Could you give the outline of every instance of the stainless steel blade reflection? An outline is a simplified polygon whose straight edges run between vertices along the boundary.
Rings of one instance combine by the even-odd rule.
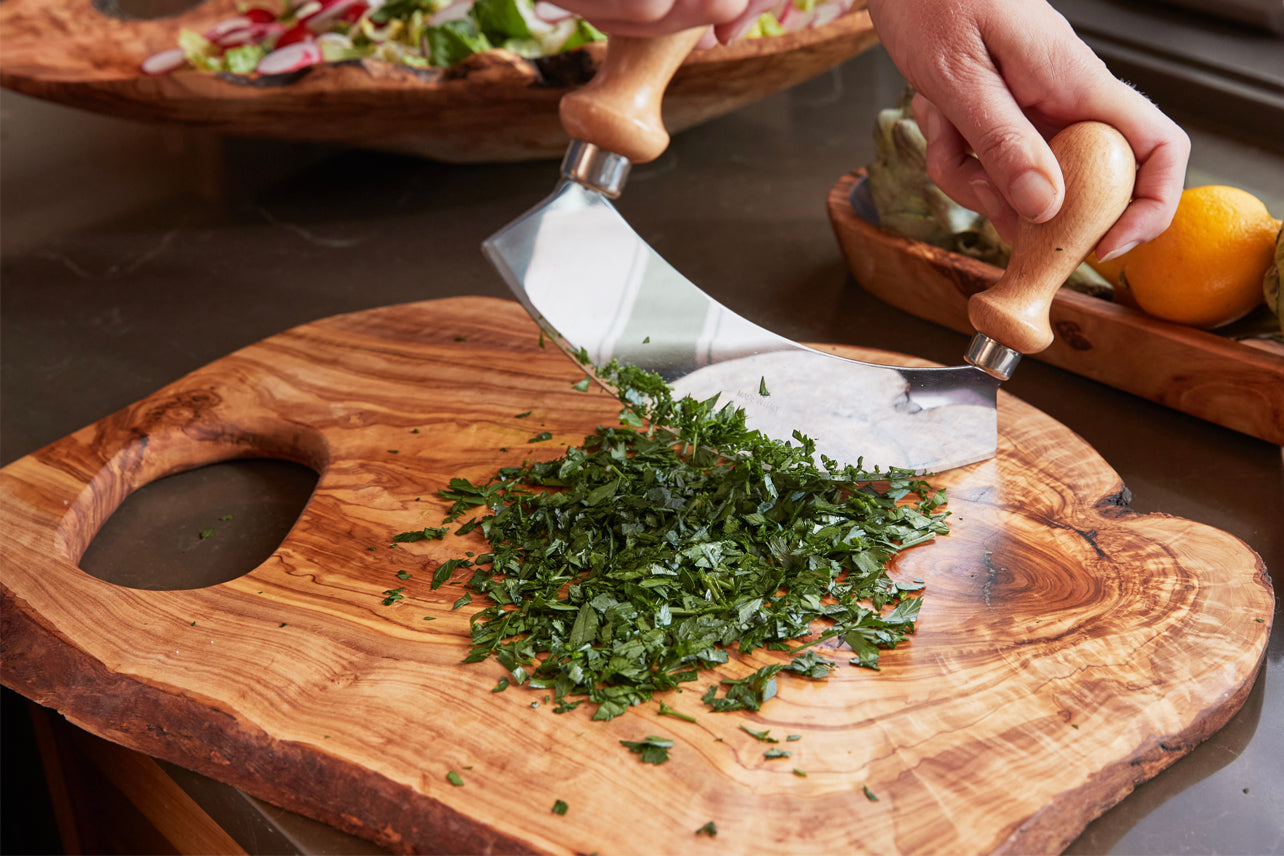
[[[996,410],[997,380],[976,367],[906,368],[855,361],[802,346],[741,317],[718,303],[681,275],[640,238],[601,193],[566,180],[546,200],[484,242],[486,254],[546,333],[571,355],[581,351],[598,367],[613,359],[657,372],[680,394],[703,399],[716,394],[744,409],[748,425],[775,439],[791,441],[796,430],[813,439],[818,452],[843,463],[902,468],[922,473],[954,468],[994,456],[997,443]]]

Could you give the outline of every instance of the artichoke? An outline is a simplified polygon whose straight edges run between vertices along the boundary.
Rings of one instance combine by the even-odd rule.
[[[1284,224],[1277,234],[1274,263],[1267,269],[1263,282],[1263,293],[1266,304],[1276,316],[1282,333],[1284,333],[1284,291],[1281,287],[1281,271],[1284,267]]]

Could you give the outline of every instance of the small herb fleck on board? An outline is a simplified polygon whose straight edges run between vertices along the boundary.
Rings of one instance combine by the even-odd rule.
[[[627,741],[621,740],[620,743],[634,753],[639,755],[643,763],[658,765],[667,762],[669,758],[669,749],[673,747],[674,740],[653,736],[647,736],[641,741]]]

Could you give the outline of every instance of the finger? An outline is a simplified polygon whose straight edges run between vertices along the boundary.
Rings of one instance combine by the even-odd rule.
[[[955,40],[949,53],[922,70],[914,81],[916,88],[940,108],[946,119],[957,129],[981,163],[996,190],[1018,215],[1035,222],[1045,222],[1057,213],[1064,196],[1064,182],[1060,167],[1039,130],[1034,126],[1001,73],[1000,66],[1022,69],[1047,69],[1049,58],[1033,56],[1038,33],[1025,33],[1024,25],[1006,21],[997,43],[985,40],[978,29]]]
[[[709,49],[715,47],[719,44],[719,40],[714,31],[714,27],[707,27],[694,49],[699,50]]]
[[[980,117],[966,106],[947,115],[978,159],[992,187],[1016,215],[1036,223],[1047,222],[1058,212],[1064,197],[1064,180],[1059,164],[1042,136],[1026,117],[997,76],[983,83],[992,93],[984,97],[991,107]]]
[[[777,0],[750,0],[745,11],[734,20],[728,23],[715,26],[715,32],[719,41],[723,44],[730,44],[740,39],[745,33],[749,31],[763,14],[778,5]]]
[[[1180,128],[1146,101],[1153,113],[1149,118],[1138,118],[1145,111],[1135,110],[1126,111],[1112,122],[1129,141],[1138,160],[1138,168],[1132,201],[1121,217],[1100,241],[1097,248],[1098,257],[1104,260],[1117,257],[1137,245],[1156,238],[1170,223],[1180,200],[1190,149],[1189,137]]]
[[[946,118],[938,107],[920,93],[915,95],[912,105],[916,120],[926,139],[926,158],[928,175],[943,192],[957,203],[982,214],[992,222],[1002,238],[1010,243],[1015,233],[1018,216],[997,190],[961,134]]]

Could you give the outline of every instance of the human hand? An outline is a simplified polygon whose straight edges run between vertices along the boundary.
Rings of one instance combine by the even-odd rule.
[[[1061,170],[1045,141],[1066,126],[1082,120],[1098,120],[1116,127],[1130,143],[1139,166],[1131,204],[1096,246],[1097,256],[1105,261],[1159,235],[1170,223],[1181,193],[1190,146],[1187,135],[1142,95],[1113,76],[1059,13],[1040,0],[868,0],[870,14],[888,54],[916,91],[912,109],[927,141],[927,169],[932,180],[956,202],[986,215],[1010,243],[1020,217],[1044,223],[1059,211],[1065,192]]]
[[[749,30],[760,15],[778,5],[779,0],[557,0],[557,5],[584,18],[606,33],[641,37],[663,35],[702,26],[711,26],[711,32],[700,45],[711,46],[715,42],[726,44],[735,40]]]

